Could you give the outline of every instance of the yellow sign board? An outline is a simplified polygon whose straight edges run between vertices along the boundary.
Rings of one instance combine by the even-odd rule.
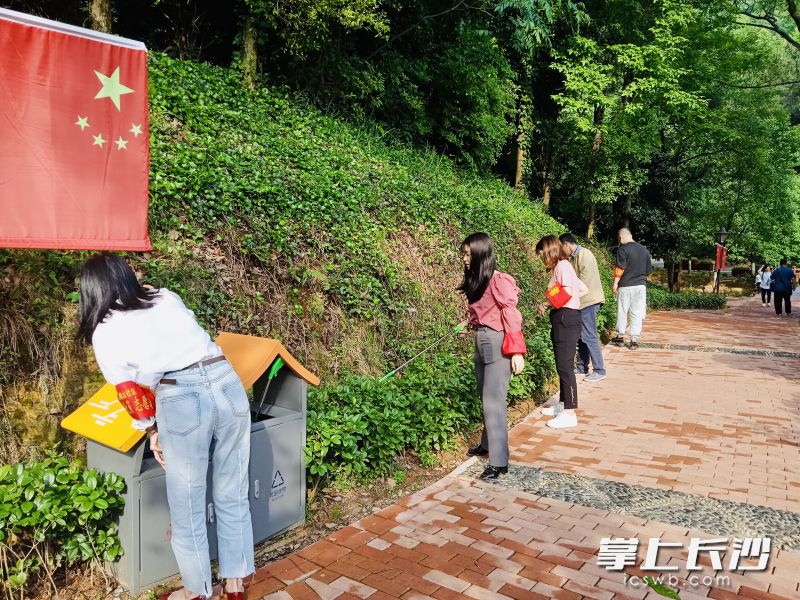
[[[110,384],[106,384],[86,402],[62,421],[61,425],[66,429],[97,442],[122,452],[127,452],[144,436],[144,432],[134,429],[132,425],[133,420],[117,399],[116,388]]]

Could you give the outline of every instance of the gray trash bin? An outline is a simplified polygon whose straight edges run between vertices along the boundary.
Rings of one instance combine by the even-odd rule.
[[[251,426],[250,503],[255,543],[260,542],[304,522],[306,502],[306,481],[304,459],[306,436],[306,399],[308,382],[316,386],[320,380],[299,364],[277,340],[224,333],[216,340],[248,389],[252,388],[254,413],[258,408],[267,380],[269,368],[279,357],[286,363],[269,385],[260,414],[255,415]],[[130,419],[118,403],[111,399],[107,387],[63,421],[62,425],[87,437],[87,465],[102,472],[116,472],[126,480],[125,507],[119,522],[120,537],[124,553],[119,561],[108,565],[110,571],[129,592],[135,595],[155,584],[178,575],[178,568],[169,543],[170,518],[166,495],[165,472],[153,456],[145,439],[134,432],[135,441],[131,442]],[[209,467],[206,512],[211,558],[216,559],[217,545],[211,471]],[[117,438],[111,440],[108,428],[95,432],[110,415],[116,420]],[[101,405],[107,407],[107,415],[99,415]],[[87,415],[96,426],[87,428]],[[97,400],[102,391],[106,400]]]

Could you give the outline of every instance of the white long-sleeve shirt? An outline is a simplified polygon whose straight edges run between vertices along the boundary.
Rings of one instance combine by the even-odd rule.
[[[113,385],[131,381],[154,390],[165,373],[182,369],[193,363],[222,355],[222,351],[196,321],[193,312],[186,307],[180,297],[168,290],[161,288],[149,309],[125,311],[112,310],[103,322],[98,325],[92,337],[92,342],[97,362],[106,380]],[[155,419],[134,419],[133,425],[136,429],[143,430],[152,425]]]

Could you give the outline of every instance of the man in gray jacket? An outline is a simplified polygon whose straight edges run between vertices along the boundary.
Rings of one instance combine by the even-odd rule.
[[[576,238],[570,233],[565,233],[559,237],[562,247],[562,254],[569,257],[578,276],[588,288],[589,292],[581,298],[581,307],[580,311],[582,323],[581,334],[577,347],[577,373],[587,375],[585,381],[595,382],[606,378],[602,350],[597,332],[597,315],[600,309],[605,302],[605,298],[596,258],[591,251],[577,244]],[[589,373],[590,363],[593,368],[593,372]]]

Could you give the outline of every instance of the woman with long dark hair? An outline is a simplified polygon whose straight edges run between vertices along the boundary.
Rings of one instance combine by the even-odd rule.
[[[226,579],[224,593],[228,600],[244,600],[243,578],[254,572],[253,536],[248,497],[248,477],[250,438],[249,400],[239,378],[222,353],[176,294],[167,290],[142,287],[125,259],[113,254],[101,254],[86,261],[80,278],[80,321],[78,337],[93,346],[97,362],[107,381],[116,386],[118,399],[134,420],[133,427],[146,431],[155,457],[165,469],[172,528],[171,542],[185,587],[161,596],[161,600],[209,599],[213,594],[205,514],[206,485],[211,443],[215,443],[212,462],[219,555],[220,575]]]
[[[547,290],[558,290],[570,298],[557,309],[546,302],[539,305],[539,313],[544,314],[550,307],[551,337],[560,387],[559,400],[565,409],[546,423],[551,428],[566,428],[578,425],[575,410],[577,406],[577,385],[574,360],[576,347],[581,333],[580,297],[589,292],[588,288],[578,277],[570,262],[562,254],[562,247],[558,237],[551,235],[543,237],[537,244],[536,251],[545,266],[552,274]],[[550,416],[555,415],[555,406],[550,406],[543,409],[543,414]]]
[[[517,307],[519,290],[513,277],[496,269],[496,260],[491,239],[486,233],[476,233],[467,237],[462,244],[464,270],[463,281],[458,288],[465,296],[469,304],[469,326],[476,331],[474,359],[478,392],[482,402],[484,427],[480,444],[470,449],[468,454],[472,456],[489,454],[489,464],[481,475],[481,479],[496,479],[507,472],[509,452],[507,422],[507,393],[511,375],[520,373],[524,368],[524,356],[526,348],[522,334],[522,317]]]

